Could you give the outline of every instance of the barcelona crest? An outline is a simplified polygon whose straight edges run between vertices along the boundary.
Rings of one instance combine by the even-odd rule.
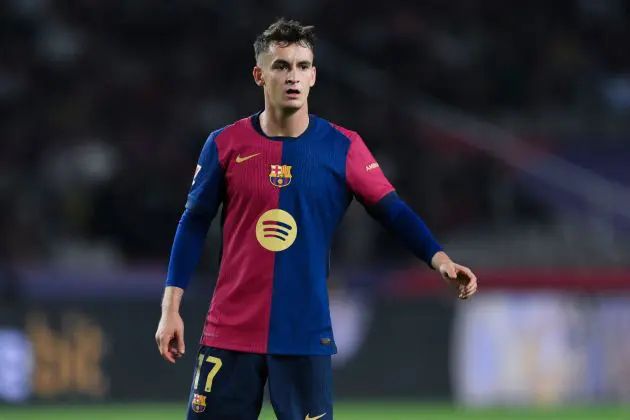
[[[290,184],[292,179],[291,170],[292,166],[286,165],[271,165],[269,177],[271,184],[275,186],[280,188],[285,187]]]
[[[192,405],[191,403],[192,409],[195,413],[201,413],[205,411],[206,407],[206,396],[197,394],[195,393],[193,396]]]

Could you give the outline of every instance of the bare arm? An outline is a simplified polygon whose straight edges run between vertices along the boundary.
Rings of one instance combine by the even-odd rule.
[[[358,134],[344,129],[339,129],[347,136],[351,143],[346,159],[346,179],[349,187],[360,202],[364,204],[370,215],[376,219],[388,230],[396,236],[419,258],[439,272],[445,281],[457,290],[460,299],[467,299],[477,291],[477,279],[470,269],[453,262],[443,250],[421,218],[400,199],[362,139]]]
[[[467,267],[454,263],[446,253],[442,251],[438,251],[433,257],[431,261],[432,267],[438,271],[446,282],[458,290],[460,299],[467,299],[477,292],[477,279],[474,273]]]
[[[164,295],[162,301],[162,314],[164,315],[165,312],[179,312],[179,310],[184,291],[183,289],[178,287],[172,286],[167,286],[164,291]]]
[[[184,290],[178,287],[170,286],[166,286],[162,302],[162,314],[155,337],[160,353],[165,359],[171,363],[175,363],[185,353],[184,334],[184,328],[183,321],[179,313],[180,304],[183,296]]]
[[[186,204],[186,209],[183,213],[177,228],[172,247],[162,303],[162,314],[155,337],[161,355],[168,361],[173,363],[184,354],[185,349],[184,340],[184,326],[179,311],[183,295],[199,261],[208,229],[221,203],[224,178],[223,170],[219,161],[218,147],[215,141],[221,130],[212,133],[206,141],[200,155]]]

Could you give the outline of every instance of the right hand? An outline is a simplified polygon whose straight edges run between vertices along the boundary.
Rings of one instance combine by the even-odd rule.
[[[170,363],[175,363],[179,358],[183,356],[185,352],[184,337],[184,326],[183,321],[178,312],[170,312],[162,314],[155,337],[161,356]]]

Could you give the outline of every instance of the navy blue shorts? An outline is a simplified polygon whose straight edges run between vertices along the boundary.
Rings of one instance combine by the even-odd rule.
[[[263,400],[265,383],[268,383],[269,397],[278,420],[333,420],[332,403],[332,372],[330,356],[282,356],[245,353],[202,346],[199,351],[190,394],[187,419],[192,420],[258,420]]]

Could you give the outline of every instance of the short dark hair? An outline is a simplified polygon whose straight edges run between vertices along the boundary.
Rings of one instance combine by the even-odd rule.
[[[276,22],[272,23],[265,31],[256,38],[254,45],[255,59],[257,60],[260,55],[267,51],[272,43],[278,43],[282,45],[299,44],[309,48],[314,52],[316,39],[314,31],[314,26],[304,26],[299,22],[295,20],[287,20],[284,18],[279,18]]]

